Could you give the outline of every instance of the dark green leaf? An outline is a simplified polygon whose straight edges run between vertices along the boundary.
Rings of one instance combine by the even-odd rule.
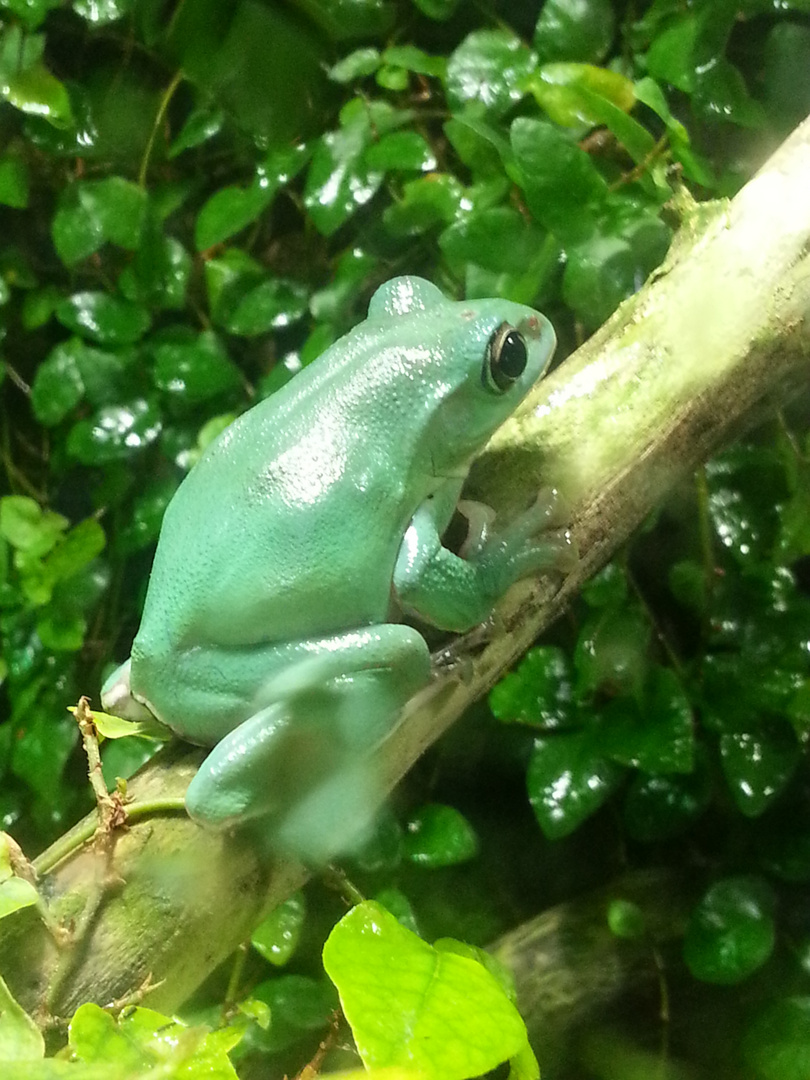
[[[674,672],[667,668],[656,667],[651,670],[640,704],[635,698],[617,697],[603,709],[599,730],[595,737],[603,754],[622,764],[637,767],[649,773],[690,772],[693,766],[694,741],[692,708],[689,699]]]
[[[591,232],[596,211],[607,197],[607,185],[587,154],[551,124],[544,121],[521,117],[514,121],[510,130],[511,142],[516,161],[518,182],[525,192],[528,203],[537,220],[566,240],[575,240]]]
[[[104,345],[127,345],[139,340],[149,327],[151,320],[147,311],[142,307],[130,301],[102,292],[80,292],[64,300],[57,306],[56,315],[59,321],[71,331]]]
[[[743,1046],[745,1060],[758,1080],[804,1080],[810,1073],[810,996],[790,996],[771,1003],[764,1009],[746,1035]]]
[[[530,651],[515,671],[507,674],[490,693],[489,702],[494,715],[502,721],[525,723],[551,730],[572,726],[579,718],[574,696],[571,666],[564,651],[556,646],[541,646]]]
[[[117,548],[127,555],[140,550],[157,540],[165,511],[178,486],[179,480],[176,475],[151,481],[136,497],[132,506],[131,517],[123,528],[117,532],[115,539]]]
[[[31,405],[37,419],[46,426],[53,426],[63,419],[84,396],[84,385],[75,353],[85,345],[76,337],[55,346],[37,369],[31,392]]]
[[[615,32],[615,17],[610,0],[547,0],[543,7],[534,32],[534,46],[542,63],[553,60],[599,62],[607,53]]]
[[[384,171],[399,170],[428,171],[436,168],[437,162],[430,147],[422,135],[413,131],[391,133],[383,136],[380,140],[369,145],[364,156],[365,164],[370,168]]]
[[[42,23],[50,10],[60,5],[60,0],[3,0],[2,7],[13,13],[28,30],[34,30]]]
[[[425,15],[429,18],[440,21],[446,20],[451,17],[459,6],[460,0],[413,0],[414,5]]]
[[[154,404],[143,399],[136,399],[127,404],[111,405],[101,408],[92,418],[79,421],[70,432],[67,445],[68,453],[79,462],[89,465],[102,465],[115,461],[131,458],[153,442],[160,434],[161,424],[158,412]]]
[[[570,834],[600,807],[619,784],[623,773],[618,766],[604,759],[593,746],[588,732],[559,734],[536,739],[528,771],[527,782],[530,801],[543,832],[550,839],[558,839]]]
[[[391,46],[384,50],[382,58],[386,64],[403,68],[408,71],[424,75],[441,77],[445,74],[447,63],[445,57],[429,55],[414,45],[407,44]]]
[[[756,730],[724,733],[720,740],[720,753],[723,770],[735,801],[740,811],[748,817],[755,817],[761,814],[784,789],[799,763],[801,752],[793,732],[787,723],[762,723]]]
[[[303,285],[286,279],[270,278],[248,289],[233,305],[230,311],[220,315],[221,322],[230,333],[246,336],[254,336],[290,325],[303,317],[307,310],[307,290]]]
[[[298,945],[306,913],[305,899],[299,891],[279,905],[256,929],[251,936],[251,944],[264,958],[277,967],[285,965],[294,953]]]
[[[691,774],[652,775],[638,774],[634,777],[628,790],[624,806],[624,818],[627,829],[631,837],[645,843],[663,841],[679,835],[691,826],[707,808],[711,800],[712,788],[709,770],[701,756],[696,771]]]
[[[202,207],[198,216],[195,227],[195,244],[198,251],[203,251],[234,235],[251,223],[268,207],[276,193],[273,188],[257,180],[249,187],[230,186],[217,190]]]
[[[403,840],[403,853],[408,860],[422,866],[430,868],[454,865],[471,860],[478,852],[478,840],[473,828],[464,816],[454,807],[432,803],[424,806],[412,814],[405,824],[405,832]]]
[[[771,889],[761,879],[741,876],[721,879],[709,889],[692,913],[684,938],[684,958],[692,974],[701,981],[725,985],[737,984],[749,976],[766,962],[774,948],[775,930],[773,915],[774,899]]]
[[[407,236],[418,235],[439,224],[447,224],[456,218],[465,190],[454,176],[446,174],[434,174],[408,182],[404,186],[402,200],[386,208],[383,215],[384,223],[393,236]]]
[[[505,29],[482,29],[470,33],[449,58],[445,82],[448,100],[452,109],[457,111],[474,102],[496,116],[502,115],[523,96],[525,81],[536,66],[537,58],[514,33]]]
[[[241,377],[216,334],[211,331],[206,331],[187,340],[159,344],[154,351],[155,358],[154,381],[157,387],[176,398],[193,404],[231,392],[241,386]]]
[[[578,687],[581,692],[588,693],[604,689],[622,689],[628,693],[640,691],[647,669],[647,650],[650,633],[648,621],[642,612],[633,608],[599,610],[585,623],[577,642],[575,660],[578,676]]]
[[[7,155],[0,159],[0,203],[18,209],[27,207],[29,195],[29,178],[28,169],[24,161],[18,157]]]
[[[171,160],[184,151],[199,146],[220,132],[224,123],[225,117],[223,110],[215,108],[201,108],[193,111],[186,120],[177,136],[172,142],[168,151],[168,156]]]

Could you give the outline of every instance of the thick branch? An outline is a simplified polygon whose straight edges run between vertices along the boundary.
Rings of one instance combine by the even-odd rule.
[[[685,476],[767,404],[781,400],[810,369],[810,261],[807,254],[810,237],[810,123],[804,123],[733,202],[689,212],[666,265],[589,342],[539,386],[522,412],[500,431],[471,478],[475,493],[507,513],[529,502],[538,488],[553,483],[567,499],[582,561],[557,592],[549,581],[517,585],[488,624],[454,643],[438,657],[434,682],[407,708],[401,724],[377,754],[385,788],[391,788],[417,758],[523,652],[588,577],[602,565],[674,483]],[[147,999],[154,1007],[172,1010],[246,937],[257,920],[304,879],[304,870],[292,864],[266,865],[252,843],[201,831],[177,811],[143,810],[150,800],[179,798],[200,758],[199,752],[176,747],[162,753],[132,781],[131,827],[119,835],[112,854],[70,842],[89,833],[83,823],[41,857],[42,889],[56,916],[77,929],[77,946],[57,946],[29,909],[0,923],[0,969],[22,1003],[30,1010],[68,1015],[80,1001],[121,999],[142,984],[148,974],[164,983]]]

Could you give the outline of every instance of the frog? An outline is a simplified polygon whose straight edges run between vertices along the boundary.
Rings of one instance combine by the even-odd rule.
[[[568,536],[550,527],[555,500],[542,497],[500,530],[488,508],[461,497],[471,462],[547,369],[557,342],[549,319],[527,306],[501,298],[454,300],[420,276],[399,276],[376,288],[366,318],[278,390],[243,413],[210,443],[170,500],[162,523],[140,624],[129,657],[102,688],[102,708],[127,719],[156,721],[181,739],[210,749],[184,796],[189,817],[203,826],[227,831],[258,820],[275,835],[278,848],[319,860],[338,848],[375,797],[369,755],[394,728],[403,707],[431,678],[431,654],[420,624],[459,634],[486,620],[499,598],[519,579],[562,565],[569,547]],[[442,539],[458,510],[470,524],[465,542],[455,552]]]

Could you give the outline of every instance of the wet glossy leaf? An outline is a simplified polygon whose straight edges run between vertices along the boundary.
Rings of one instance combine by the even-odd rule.
[[[501,206],[466,215],[460,218],[440,235],[440,247],[452,265],[461,266],[469,260],[497,272],[517,272],[525,268],[542,244],[545,237],[543,231],[511,207]]]
[[[60,798],[60,781],[66,765],[78,739],[78,729],[72,717],[57,715],[47,708],[27,716],[25,729],[21,732],[14,745],[11,762],[12,772],[50,805]]]
[[[148,229],[131,265],[123,271],[119,280],[119,288],[127,300],[164,309],[181,310],[185,305],[187,289],[192,269],[192,259],[181,243],[173,237],[163,235],[154,225]]]
[[[587,64],[565,63],[545,64],[531,76],[526,86],[541,107],[554,122],[563,126],[588,128],[603,124],[613,131],[635,158],[650,153],[655,144],[653,137],[639,124],[626,115],[636,102],[633,82],[619,73]]]
[[[64,300],[57,306],[56,317],[62,324],[75,333],[104,345],[127,345],[139,340],[149,327],[151,320],[147,311],[140,305],[104,292],[79,292]]]
[[[714,529],[721,544],[742,564],[767,557],[775,541],[779,525],[777,502],[788,494],[783,469],[774,454],[749,446],[739,445],[711,459],[706,466],[706,476],[709,493],[709,512]]]
[[[727,120],[745,127],[760,128],[765,125],[765,113],[760,103],[751,98],[740,71],[722,56],[715,63],[699,71],[694,88],[693,99],[696,108],[709,120]]]
[[[0,204],[19,209],[27,207],[29,195],[29,175],[27,166],[21,158],[9,155],[0,158]]]
[[[586,622],[577,641],[575,661],[578,677],[578,689],[582,692],[591,692],[607,688],[620,688],[627,692],[640,692],[647,667],[647,650],[650,633],[648,621],[641,611],[629,607],[599,611]]]
[[[417,132],[408,131],[390,133],[368,147],[364,156],[365,163],[371,168],[385,171],[394,170],[428,171],[436,168],[436,159],[426,140]]]
[[[628,697],[617,697],[603,709],[597,740],[603,754],[622,764],[637,767],[649,773],[690,772],[693,766],[694,739],[692,707],[681,683],[670,669],[656,666],[650,673],[641,700]]]
[[[400,1065],[416,1068],[423,1077],[457,1080],[481,1074],[518,1053],[526,1043],[525,1025],[493,976],[482,965],[469,958],[433,948],[400,925],[398,921],[380,905],[370,900],[352,909],[331,932],[323,952],[324,968],[338,987],[343,1011],[351,1026],[360,1055],[367,1068]]]
[[[56,128],[66,128],[72,125],[74,121],[69,97],[65,86],[42,64],[38,63],[23,69],[7,73],[0,83],[0,96],[16,108],[29,115],[43,118]]]
[[[562,727],[570,727],[578,718],[573,685],[573,673],[566,653],[557,646],[541,646],[530,651],[515,671],[507,674],[491,691],[489,701],[493,714],[502,721],[525,723],[551,730]]]
[[[269,330],[285,327],[297,321],[306,314],[308,294],[305,286],[287,279],[271,278],[259,283],[246,291],[234,304],[230,311],[220,314],[221,322],[230,333],[246,336],[253,336],[265,333]]]
[[[651,775],[637,774],[631,782],[624,802],[624,819],[629,835],[635,839],[645,843],[662,841],[680,835],[694,823],[708,807],[711,799],[712,787],[709,770],[701,757],[695,772],[688,774]]]
[[[386,888],[377,893],[372,899],[383,906],[389,913],[393,915],[403,927],[415,934],[419,934],[420,932],[415,913],[411,904],[407,897],[401,890],[394,888]]]
[[[460,110],[466,105],[475,103],[496,115],[501,115],[523,96],[525,81],[536,66],[536,56],[514,33],[505,29],[482,29],[470,33],[449,58],[445,81],[448,100],[453,110]]]
[[[367,203],[380,187],[384,177],[384,170],[372,168],[365,163],[365,150],[370,143],[387,132],[403,124],[409,117],[408,113],[396,110],[379,102],[367,107],[355,100],[342,112],[340,129],[326,134],[317,144],[308,173],[304,193],[305,205],[316,227],[326,236],[331,235],[359,208]]]
[[[534,45],[541,62],[560,60],[598,62],[605,56],[612,42],[615,31],[615,17],[610,0],[547,0],[543,7],[534,31]]]
[[[478,839],[472,827],[465,817],[454,807],[432,803],[427,804],[411,814],[406,822],[402,846],[404,856],[412,862],[424,867],[432,868],[454,865],[470,860],[478,853]]]
[[[220,132],[224,123],[225,117],[223,110],[216,108],[200,108],[193,111],[188,117],[180,131],[169,147],[168,156],[171,160],[184,151],[201,145]]]
[[[724,773],[737,806],[742,813],[749,817],[759,816],[785,788],[800,761],[801,751],[794,734],[786,723],[762,723],[756,730],[724,733],[720,739],[720,755]]]
[[[269,1007],[271,1018],[270,1028],[256,1037],[251,1038],[251,1042],[266,1052],[281,1049],[300,1039],[303,1032],[316,1031],[327,1026],[337,1004],[334,988],[325,979],[320,980],[298,975],[282,975],[261,983],[253,990],[252,997]]]
[[[434,174],[404,184],[402,200],[386,208],[382,217],[388,230],[395,236],[405,236],[418,235],[439,224],[447,224],[456,218],[465,190],[455,177],[447,174]]]
[[[529,799],[542,830],[549,839],[558,839],[568,835],[601,806],[618,785],[624,772],[618,766],[604,759],[592,744],[590,732],[563,733],[536,739],[527,777]]]
[[[133,0],[73,0],[72,6],[77,15],[92,25],[102,26],[118,20],[128,14],[132,7]]]
[[[525,192],[528,204],[537,220],[564,239],[574,239],[590,233],[596,211],[607,196],[607,185],[587,154],[550,123],[529,118],[517,118],[511,126],[510,135],[518,172],[516,179]]]
[[[87,465],[103,465],[114,461],[125,460],[138,453],[157,439],[161,430],[161,421],[155,405],[144,399],[136,399],[127,404],[105,406],[98,410],[93,417],[79,421],[70,432],[67,444],[68,453],[76,460]]]
[[[762,1080],[804,1080],[810,1073],[810,996],[791,996],[775,1001],[765,1008],[746,1034],[743,1044],[744,1057],[753,1074]]]
[[[653,41],[647,55],[647,63],[649,72],[654,78],[668,83],[686,93],[691,93],[694,88],[695,78],[694,50],[698,32],[698,21],[696,15],[687,13],[670,23]]]
[[[36,289],[26,292],[23,302],[21,317],[23,327],[27,330],[38,329],[49,321],[58,303],[63,298],[61,293],[54,285],[49,285],[40,289]]]
[[[31,403],[34,414],[41,423],[47,426],[52,426],[58,423],[75,407],[84,395],[84,385],[76,356],[77,346],[82,347],[79,339],[73,338],[54,347],[42,363],[38,366],[31,390]]]
[[[203,251],[239,232],[258,217],[269,205],[275,194],[275,190],[257,181],[248,187],[231,186],[218,189],[203,206],[198,216],[195,227],[195,244],[198,251]]]
[[[765,963],[773,950],[775,935],[773,915],[774,898],[771,890],[762,879],[741,876],[722,879],[711,886],[692,913],[684,938],[684,958],[692,974],[701,981],[732,986],[744,980]]]
[[[243,384],[239,372],[230,360],[224,346],[213,331],[204,331],[195,338],[162,343],[155,348],[154,382],[157,387],[179,400],[196,403],[231,392]]]
[[[251,944],[263,957],[275,966],[282,966],[288,962],[298,946],[306,913],[306,908],[303,894],[298,892],[283,902],[256,928],[251,937]]]
[[[796,126],[810,111],[810,27],[795,22],[781,21],[772,27],[766,37],[764,52],[764,96],[771,116],[776,116],[784,129],[789,130]]]
[[[176,475],[151,481],[134,500],[130,519],[122,529],[117,532],[115,539],[117,548],[128,554],[142,549],[157,540],[165,511],[178,486],[179,480]]]

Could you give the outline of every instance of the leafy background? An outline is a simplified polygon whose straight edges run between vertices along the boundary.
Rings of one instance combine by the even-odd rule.
[[[203,447],[240,411],[276,390],[361,317],[372,289],[395,273],[423,273],[453,296],[501,295],[540,307],[554,320],[564,357],[634,291],[667,252],[684,188],[700,199],[731,196],[810,108],[810,4],[803,0],[554,0],[471,5],[452,0],[72,0],[0,0],[0,438],[7,493],[0,500],[0,669],[4,707],[0,733],[0,820],[33,855],[90,807],[75,725],[64,707],[98,686],[106,666],[128,654],[164,507]],[[810,930],[805,899],[810,873],[810,789],[805,749],[810,729],[810,477],[806,398],[708,465],[673,496],[545,640],[412,772],[366,847],[346,864],[351,883],[431,940],[447,933],[481,946],[543,909],[640,867],[665,867],[695,890],[690,915],[664,953],[649,949],[661,978],[649,998],[596,1020],[549,1068],[558,1077],[631,1077],[673,1059],[680,1075],[800,1080],[810,1073]],[[317,882],[264,923],[234,971],[217,973],[193,1007],[203,1017],[229,996],[252,1018],[235,1053],[242,1076],[299,1071],[320,1041],[335,997],[321,970],[320,947],[343,906],[332,888]],[[130,775],[151,750],[134,738],[105,745],[106,778]],[[611,929],[641,936],[652,911],[616,909]]]

